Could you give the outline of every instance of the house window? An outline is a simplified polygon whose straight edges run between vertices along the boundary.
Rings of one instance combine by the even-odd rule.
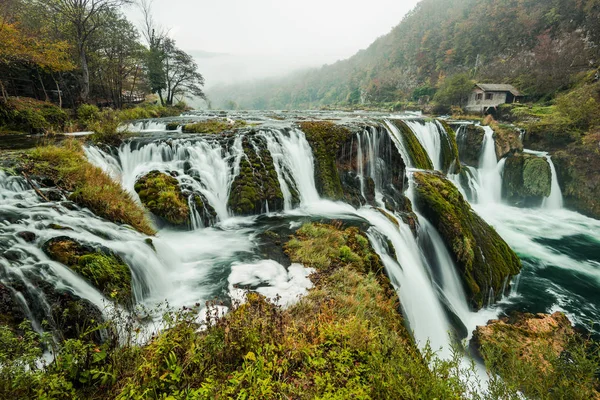
[[[483,98],[483,93],[477,93],[476,96],[476,100],[482,100]]]
[[[493,94],[491,93],[486,93],[485,98],[485,100],[493,100]]]

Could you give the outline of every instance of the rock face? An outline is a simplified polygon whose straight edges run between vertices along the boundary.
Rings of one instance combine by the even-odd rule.
[[[503,197],[512,204],[519,206],[533,207],[540,206],[544,198],[550,196],[551,190],[552,174],[550,166],[546,159],[533,155],[519,153],[511,155],[507,158],[504,170],[503,179]]]
[[[565,148],[552,154],[552,159],[555,165],[560,186],[564,195],[565,206],[593,218],[600,219],[600,133],[586,135],[578,142],[570,144]]]
[[[494,136],[497,158],[499,160],[507,156],[516,152],[521,152],[523,149],[523,145],[519,137],[519,133],[515,127],[494,123],[490,126],[494,129]]]
[[[460,160],[456,134],[449,124],[442,120],[437,120],[440,125],[442,126],[446,133],[442,138],[442,167],[444,172],[456,174],[461,172],[462,168]]]
[[[340,200],[344,198],[344,192],[338,170],[336,161],[345,144],[351,142],[353,134],[349,128],[326,121],[312,121],[300,123],[300,128],[305,134],[306,138],[312,149],[314,157],[315,177],[316,188],[321,196],[333,200]]]
[[[137,180],[135,186],[135,190],[138,194],[143,205],[155,215],[165,222],[175,225],[184,225],[188,223],[190,215],[190,211],[188,203],[183,195],[178,182],[175,178],[165,173],[158,171],[153,171]]]
[[[113,298],[124,304],[129,304],[132,298],[131,279],[131,271],[121,258],[110,250],[104,247],[80,243],[66,236],[62,236],[51,239],[44,244],[42,249],[51,259],[67,266],[86,280],[109,298]]]
[[[460,272],[467,294],[472,305],[477,309],[481,308],[492,289],[496,298],[500,297],[506,282],[512,276],[518,274],[521,268],[521,261],[504,240],[480,217],[474,212],[455,186],[441,174],[434,173],[416,172],[414,176],[416,195],[416,207],[438,230],[453,258]]]
[[[272,157],[263,138],[256,136],[245,135],[242,143],[244,154],[240,162],[240,172],[232,184],[228,205],[234,214],[243,216],[260,214],[269,211],[281,211],[284,207],[284,197],[279,184],[277,173],[274,166]]]
[[[460,161],[469,166],[477,168],[479,164],[485,131],[482,127],[471,124],[467,124],[459,127],[457,131],[457,142]]]

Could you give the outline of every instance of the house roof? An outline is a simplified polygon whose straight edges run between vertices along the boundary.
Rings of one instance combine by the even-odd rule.
[[[477,84],[475,85],[484,91],[505,92],[509,92],[513,94],[515,96],[521,96],[521,93],[513,86],[509,84]]]

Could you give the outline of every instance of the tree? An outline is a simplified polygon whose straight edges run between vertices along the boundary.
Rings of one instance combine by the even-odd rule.
[[[139,84],[143,61],[146,49],[139,41],[139,35],[137,30],[128,20],[118,13],[111,11],[103,15],[105,29],[97,31],[91,39],[89,44],[90,56],[89,64],[91,68],[91,95],[97,95],[106,100],[110,100],[113,105],[120,108],[124,101],[123,97],[128,93],[132,96]]]
[[[474,88],[474,83],[470,78],[468,74],[462,73],[464,74],[458,74],[444,80],[441,86],[435,95],[434,100],[436,102],[440,105],[445,107],[456,106],[465,107],[468,99]]]
[[[206,100],[202,87],[204,83],[204,78],[198,71],[198,66],[192,57],[182,50],[176,47],[174,40],[168,37],[168,32],[158,27],[152,16],[151,8],[153,0],[142,0],[139,4],[144,19],[142,30],[149,47],[146,59],[146,67],[148,79],[152,93],[158,94],[162,105],[173,105],[175,97],[196,96]]]
[[[52,0],[47,2],[50,9],[57,13],[68,24],[75,43],[79,59],[81,70],[81,89],[80,96],[82,101],[87,101],[90,90],[90,76],[88,64],[88,57],[87,48],[90,37],[100,28],[104,26],[106,20],[102,14],[116,10],[121,6],[131,3],[131,0]]]

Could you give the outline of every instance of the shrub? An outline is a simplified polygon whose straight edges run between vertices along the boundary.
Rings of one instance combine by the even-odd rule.
[[[98,107],[94,105],[86,104],[82,104],[77,110],[77,117],[79,122],[84,129],[87,129],[95,123],[97,123],[100,119],[100,111]]]
[[[556,107],[558,112],[568,119],[573,127],[584,131],[600,125],[600,84],[595,84],[591,85],[584,85],[566,94],[559,96],[556,100]]]
[[[464,107],[467,103],[468,99],[474,88],[474,83],[470,78],[468,74],[457,74],[445,80],[434,96],[434,101],[441,107],[447,108],[454,106]]]

